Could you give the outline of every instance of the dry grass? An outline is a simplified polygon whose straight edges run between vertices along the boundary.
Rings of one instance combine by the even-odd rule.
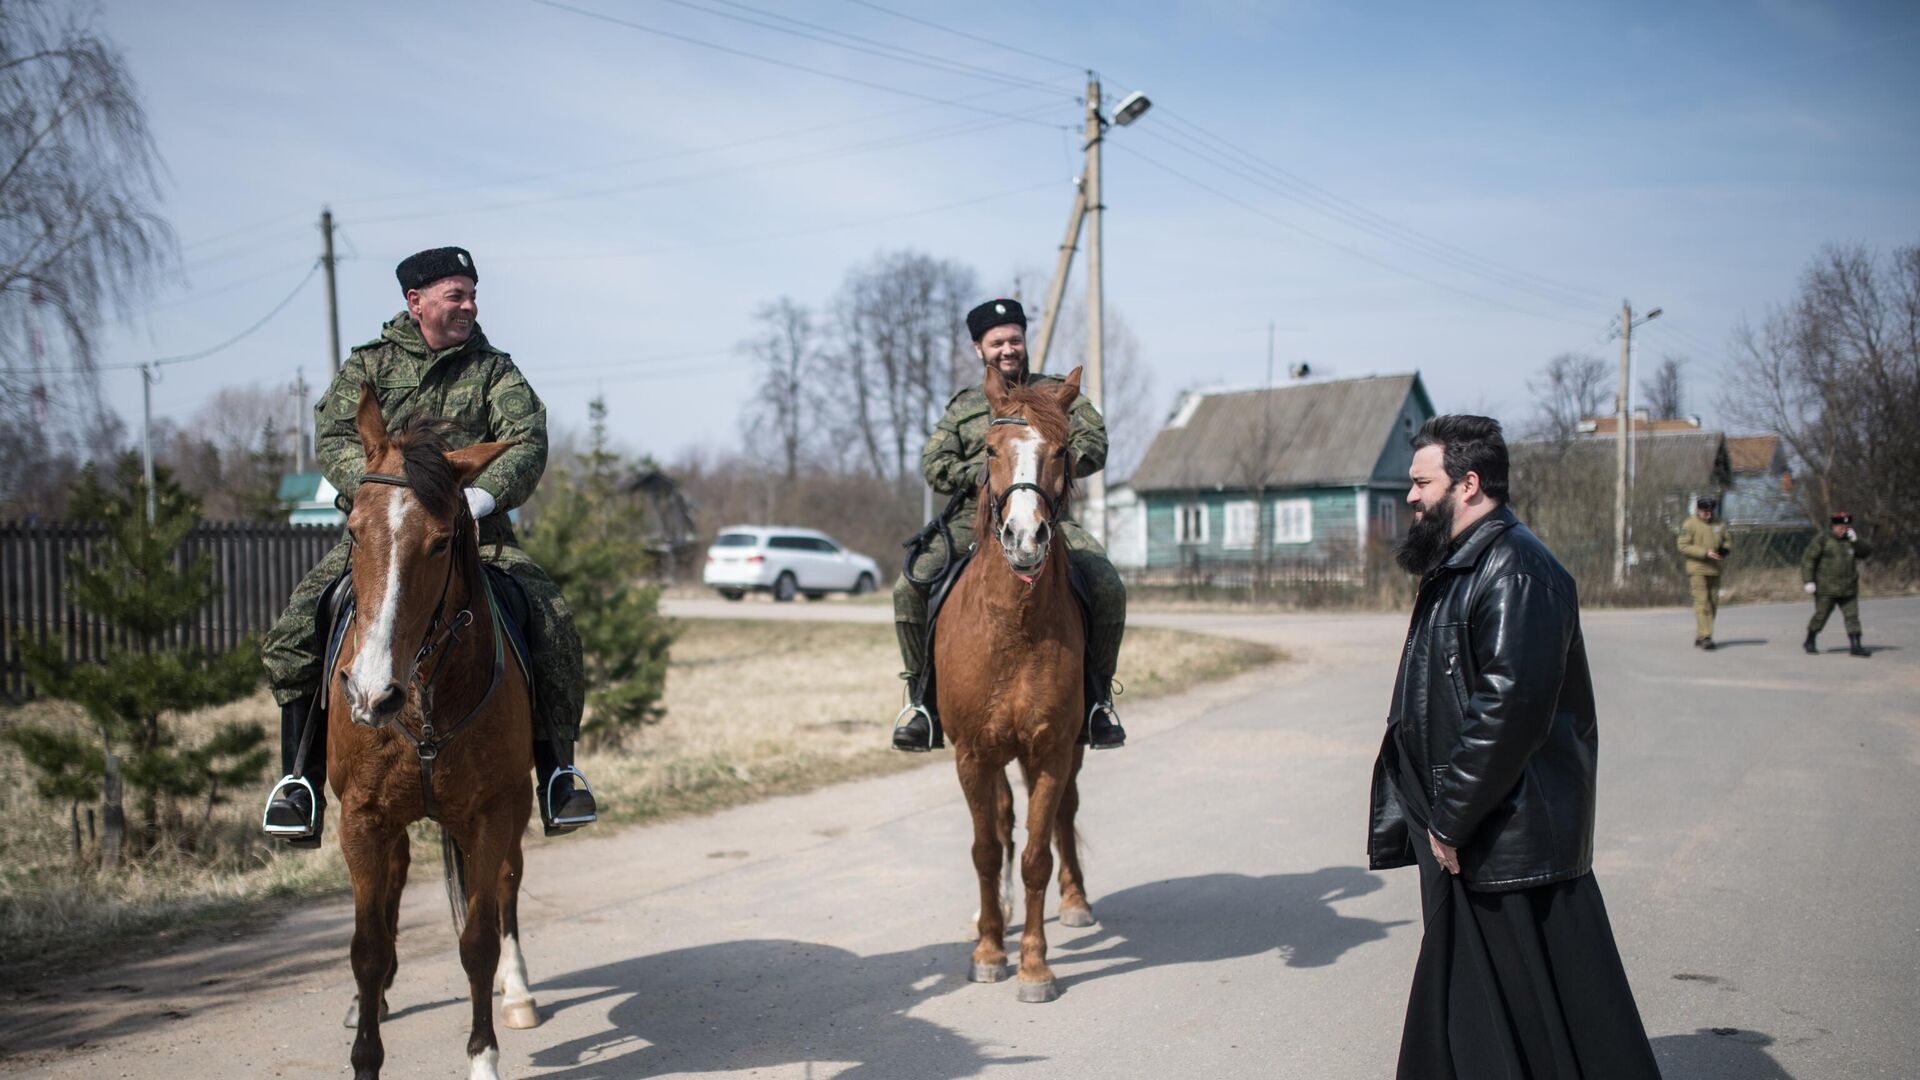
[[[887,732],[902,700],[891,625],[696,620],[683,622],[670,667],[666,718],[640,735],[627,752],[584,753],[581,764],[594,783],[608,822],[635,822],[718,809],[765,797],[922,765],[931,759],[887,750]],[[147,856],[116,876],[73,865],[66,809],[37,799],[25,766],[11,750],[0,752],[0,976],[19,976],[23,971],[109,952],[133,939],[246,917],[274,899],[314,896],[346,888],[333,820],[327,844],[318,851],[288,855],[257,835],[260,792],[249,788],[216,810],[208,833],[195,838],[195,851],[167,850]],[[1129,632],[1119,674],[1131,699],[1163,695],[1272,662],[1278,655],[1264,646],[1229,639],[1140,627]],[[277,725],[277,713],[264,693],[242,703],[178,719],[178,728],[188,742],[230,719]],[[415,877],[422,882],[437,878],[438,852],[427,825],[415,825]],[[43,704],[0,714],[0,725],[27,720],[74,725],[78,718],[58,704]],[[546,843],[535,828],[529,842]]]

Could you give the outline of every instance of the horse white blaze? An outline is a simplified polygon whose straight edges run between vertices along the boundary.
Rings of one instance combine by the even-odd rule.
[[[1014,557],[1023,562],[1037,561],[1041,555],[1038,538],[1042,503],[1037,491],[1027,489],[1014,492],[1006,498],[1003,510],[1003,523],[1012,529],[1009,546]],[[1015,457],[1013,484],[1037,484],[1039,480],[1041,453],[1046,443],[1039,435],[1028,435],[1015,440],[1012,447]]]
[[[497,1066],[499,1055],[497,1048],[490,1047],[470,1059],[470,1069],[469,1080],[500,1080]]]
[[[348,699],[365,707],[377,700],[394,676],[393,641],[400,597],[401,525],[406,508],[405,489],[395,488],[390,495],[388,519],[391,542],[388,574],[376,617],[354,660],[349,677],[354,693]]]

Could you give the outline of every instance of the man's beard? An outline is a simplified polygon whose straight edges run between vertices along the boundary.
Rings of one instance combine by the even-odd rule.
[[[1395,556],[1398,566],[1414,576],[1423,576],[1438,566],[1443,561],[1452,537],[1453,510],[1450,487],[1432,506],[1423,506],[1419,516],[1396,547]]]

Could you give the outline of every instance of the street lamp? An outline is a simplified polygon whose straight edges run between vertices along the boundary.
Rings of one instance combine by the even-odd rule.
[[[1135,91],[1123,98],[1115,108],[1112,122],[1119,126],[1128,126],[1149,110],[1152,102],[1142,91]]]

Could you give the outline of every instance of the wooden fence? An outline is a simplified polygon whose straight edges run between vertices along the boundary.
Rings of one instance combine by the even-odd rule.
[[[181,546],[175,560],[182,566],[203,555],[210,561],[217,594],[196,616],[164,635],[165,645],[195,647],[218,653],[233,647],[249,634],[264,632],[280,614],[298,581],[342,537],[338,526],[300,526],[278,523],[202,523]],[[66,587],[70,555],[90,556],[105,534],[96,524],[0,522],[0,695],[16,700],[32,696],[32,688],[21,668],[16,636],[23,631],[36,640],[64,642],[65,656],[78,661],[98,660],[113,648],[130,645],[129,637],[71,603]]]

